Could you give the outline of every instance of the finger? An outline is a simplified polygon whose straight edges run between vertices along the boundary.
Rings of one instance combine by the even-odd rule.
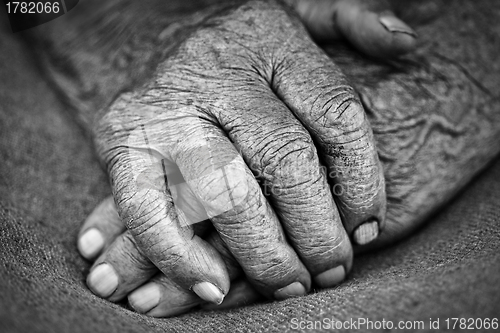
[[[406,24],[402,21],[389,9],[389,5],[384,1],[370,1],[366,0],[346,1],[339,1],[337,10],[335,14],[336,24],[344,37],[360,50],[369,55],[382,58],[387,57],[395,57],[410,52],[416,48],[417,34]]]
[[[212,303],[202,303],[201,305],[204,310],[219,310],[243,306],[255,303],[264,299],[263,295],[257,291],[257,290],[248,280],[243,274],[243,272],[241,268],[230,252],[226,245],[222,240],[217,232],[212,232],[206,240],[223,256],[231,281],[231,288],[221,304],[217,305]]]
[[[138,312],[157,317],[168,317],[178,315],[187,311],[198,305],[202,304],[206,307],[213,305],[214,309],[233,307],[262,299],[262,296],[255,291],[247,281],[245,282],[238,280],[235,284],[233,281],[242,275],[242,270],[232,256],[218,234],[214,231],[205,239],[223,256],[231,281],[231,289],[225,298],[223,303],[219,305],[211,303],[207,303],[188,290],[184,289],[172,281],[169,277],[162,274],[157,275],[150,281],[144,285],[138,288],[128,295],[128,301],[132,308]]]
[[[109,165],[111,182],[120,215],[125,222],[131,234],[145,255],[162,271],[183,288],[191,290],[207,301],[220,303],[229,288],[229,279],[223,262],[216,250],[194,233],[192,223],[181,210],[177,208],[167,185],[168,181],[167,169],[169,149],[159,143],[170,143],[170,138],[177,138],[180,134],[175,121],[184,117],[173,116],[173,123],[160,121],[150,124],[143,124],[122,132],[127,135],[126,142],[121,141],[110,146],[123,147],[110,152],[111,156],[106,156],[105,160],[111,161]],[[114,106],[120,108],[120,116],[124,116],[125,110],[131,110],[147,119],[154,119],[159,113],[168,116],[164,109],[126,101],[126,97]],[[109,136],[103,135],[103,140],[109,140]],[[114,117],[113,110],[107,116]]]
[[[327,41],[342,38],[346,38],[357,48],[368,55],[381,58],[398,56],[412,51],[416,46],[417,35],[409,26],[394,15],[388,3],[384,0],[289,0],[292,5],[305,23],[314,38],[321,41]]]
[[[252,304],[264,299],[263,295],[257,291],[243,274],[242,270],[238,263],[232,255],[227,246],[222,240],[217,232],[212,232],[206,239],[222,256],[226,265],[231,281],[231,287],[223,302],[219,305],[211,303],[202,303],[202,308],[206,310],[216,310],[232,308]]]
[[[128,299],[129,305],[136,311],[154,317],[168,317],[178,315],[186,312],[203,302],[197,295],[179,286],[166,276],[160,273],[148,282],[128,295]]]
[[[221,124],[240,149],[248,164],[262,183],[264,190],[272,203],[290,243],[318,285],[322,287],[331,287],[341,282],[352,265],[352,248],[327,182],[326,173],[320,163],[314,143],[307,131],[269,87],[262,87],[257,98],[236,99],[229,108],[240,110],[236,116],[229,114],[220,118]],[[241,99],[245,103],[237,103]]]
[[[187,311],[197,305],[205,302],[194,293],[179,286],[168,276],[158,273],[157,269],[138,249],[130,234],[127,230],[114,241],[111,245],[95,262],[87,279],[88,286],[95,294],[111,301],[118,301],[128,295],[129,302],[136,311],[153,316],[162,317],[176,315]],[[228,268],[230,278],[234,279],[241,275],[241,270],[224,246],[217,233],[213,232],[206,240],[224,253],[225,264]],[[151,279],[156,273],[157,276]]]
[[[112,195],[102,201],[92,212],[87,218],[80,230],[78,237],[78,249],[81,255],[90,260],[94,258],[98,255],[113,242],[115,238],[119,235],[126,229],[124,224],[118,215]]]
[[[189,121],[189,136],[182,141],[173,153],[176,161],[186,180],[203,205],[221,237],[250,280],[258,286],[263,293],[269,297],[283,298],[283,295],[296,294],[305,294],[310,288],[310,275],[293,249],[287,242],[276,214],[265,198],[256,180],[233,145],[219,128],[202,119]]]
[[[94,263],[87,279],[88,286],[96,295],[114,301],[119,301],[132,291],[146,282],[158,272],[157,267],[139,250],[133,237],[126,231],[118,237]],[[157,301],[161,306],[162,311],[166,311],[169,306],[176,308],[171,311],[185,309],[192,303],[196,305],[202,301],[199,297],[190,291],[177,285],[168,274],[161,279],[163,285],[169,288],[165,290],[160,290],[162,295],[169,296],[167,304],[162,301]],[[207,241],[222,254],[223,259],[229,273],[229,278],[234,279],[240,276],[242,271],[223,243],[216,231],[207,237]],[[134,293],[133,302],[137,310],[142,313],[147,312],[142,304],[152,304],[149,299],[152,295],[150,286]],[[197,303],[192,302],[191,299],[196,299]]]
[[[150,281],[132,292],[128,296],[128,301],[130,305],[135,311],[154,317],[169,317],[179,315],[186,312],[199,305],[206,310],[218,310],[238,307],[255,303],[263,299],[263,296],[256,291],[248,281],[241,279],[232,283],[231,288],[228,294],[220,305],[204,302],[198,297],[175,284],[169,278],[162,274],[159,274]]]
[[[223,302],[219,305],[211,303],[206,303],[198,297],[175,284],[169,278],[162,274],[158,274],[146,284],[138,288],[128,295],[128,299],[130,306],[136,311],[154,317],[169,317],[178,315],[186,312],[199,305],[206,310],[218,310],[238,307],[255,303],[264,299],[247,280],[243,279],[232,282],[230,290]]]
[[[232,281],[230,290],[228,294],[220,305],[210,304],[208,303],[200,305],[205,310],[218,310],[239,307],[256,303],[263,300],[263,296],[245,279],[238,279],[237,281]]]
[[[87,218],[82,226],[79,233],[77,247],[82,256],[89,260],[93,259],[103,251],[121,234],[126,230],[125,224],[119,216],[113,197],[109,196],[100,203]],[[193,199],[193,194],[189,193],[187,189],[181,187],[178,191],[182,199],[181,206],[184,206],[184,211],[190,211],[190,207],[186,207],[196,200]],[[200,237],[204,237],[211,228],[210,222],[207,220],[193,225],[195,233]],[[191,207],[191,211],[195,209]]]
[[[407,23],[411,25],[416,26],[423,25],[428,23],[435,19],[446,10],[446,2],[440,1],[425,2],[423,1],[408,1],[392,0],[388,0],[392,9],[397,15],[401,19]]]
[[[284,55],[285,59],[280,59],[284,65],[277,68],[272,85],[278,95],[311,133],[329,170],[329,177],[334,182],[332,188],[346,230],[356,244],[365,244],[376,238],[384,223],[386,205],[385,186],[382,167],[374,143],[373,134],[365,113],[357,96],[335,64],[315,45],[299,32],[289,39],[288,55],[293,53],[293,57]]]
[[[115,239],[115,240],[94,263],[87,278],[87,284],[93,293],[103,298],[107,298],[111,301],[118,301],[125,297],[130,292],[143,284],[159,271],[144,254],[139,251],[134,240],[129,231],[126,231]]]

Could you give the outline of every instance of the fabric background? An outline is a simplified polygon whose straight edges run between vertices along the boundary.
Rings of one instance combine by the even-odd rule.
[[[259,331],[282,332],[291,330],[291,319],[308,320],[367,318],[374,320],[423,320],[427,324],[430,318],[443,320],[450,317],[475,318],[500,318],[500,160],[496,161],[421,229],[409,238],[390,248],[356,258],[353,272],[345,284],[333,289],[318,291],[305,297],[278,302],[270,302],[227,311],[211,312],[198,311],[174,318],[162,319],[150,318],[130,311],[125,304],[112,304],[93,295],[84,283],[90,265],[76,251],[76,235],[83,220],[96,204],[109,193],[107,181],[93,154],[91,145],[52,90],[32,64],[24,46],[19,42],[2,21],[0,36],[0,76],[3,87],[0,94],[0,332],[240,332]]]

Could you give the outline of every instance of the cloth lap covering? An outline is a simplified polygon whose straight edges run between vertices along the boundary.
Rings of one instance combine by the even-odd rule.
[[[147,317],[133,312],[124,304],[114,304],[93,295],[86,286],[85,279],[90,265],[76,251],[76,237],[79,227],[86,216],[100,200],[110,193],[106,177],[96,160],[89,139],[72,120],[71,115],[33,64],[24,45],[9,30],[4,19],[0,36],[0,78],[3,86],[0,95],[0,332],[241,332],[258,331],[282,332],[293,330],[292,320],[348,320],[360,318],[399,321],[423,320],[428,331],[429,318],[441,318],[441,329],[445,319],[450,317],[475,318],[500,317],[500,167],[500,159],[496,161],[422,228],[405,240],[384,250],[356,257],[354,268],[347,281],[337,288],[317,291],[307,296],[279,302],[271,302],[225,311],[197,311],[174,318],[160,319]],[[500,72],[498,64],[493,64],[492,71]],[[499,39],[498,27],[492,38]]]

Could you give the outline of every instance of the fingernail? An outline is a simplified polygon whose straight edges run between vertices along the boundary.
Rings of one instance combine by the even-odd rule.
[[[85,258],[90,259],[94,257],[99,252],[100,252],[104,245],[104,239],[100,231],[95,228],[91,228],[84,233],[78,240],[78,247],[81,253]]]
[[[137,289],[128,296],[128,300],[131,307],[135,310],[140,313],[145,313],[149,311],[158,305],[160,300],[161,295],[159,286],[155,283],[149,283]]]
[[[354,231],[353,238],[356,244],[360,245],[364,245],[369,243],[374,240],[378,237],[379,230],[377,221],[372,220],[372,221],[365,222],[365,223],[357,227],[358,228]]]
[[[304,286],[299,282],[294,282],[289,285],[276,291],[274,294],[274,297],[279,300],[283,300],[292,297],[302,296],[306,294],[306,290]]]
[[[346,275],[344,267],[341,265],[334,268],[328,270],[322,273],[317,275],[314,279],[315,283],[320,287],[325,288],[332,287],[339,284],[340,283],[344,280]]]
[[[91,290],[96,294],[101,297],[105,298],[109,296],[114,293],[117,288],[118,284],[118,277],[115,272],[113,268],[109,265],[104,263],[97,266],[93,269],[88,277],[87,282]]]
[[[193,286],[192,289],[200,298],[208,302],[214,303],[216,304],[220,304],[222,303],[224,299],[224,295],[220,290],[219,288],[208,282],[202,282]]]
[[[393,33],[404,33],[412,36],[416,38],[417,36],[416,32],[407,25],[402,21],[396,17],[391,14],[381,14],[379,17],[379,22],[389,31]]]

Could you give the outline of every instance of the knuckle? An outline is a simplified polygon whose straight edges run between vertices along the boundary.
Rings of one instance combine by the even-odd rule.
[[[294,133],[290,135],[286,135],[293,138],[286,140],[280,139],[274,140],[276,143],[269,149],[265,152],[262,161],[262,173],[267,179],[271,181],[284,178],[293,174],[300,170],[308,169],[313,162],[317,159],[317,152],[311,138],[305,133]]]
[[[355,95],[350,91],[346,91],[337,95],[335,94],[331,97],[327,98],[322,107],[323,112],[322,121],[323,125],[328,128],[339,128],[342,132],[347,133],[356,132],[363,128],[367,121],[365,113],[361,103]]]

